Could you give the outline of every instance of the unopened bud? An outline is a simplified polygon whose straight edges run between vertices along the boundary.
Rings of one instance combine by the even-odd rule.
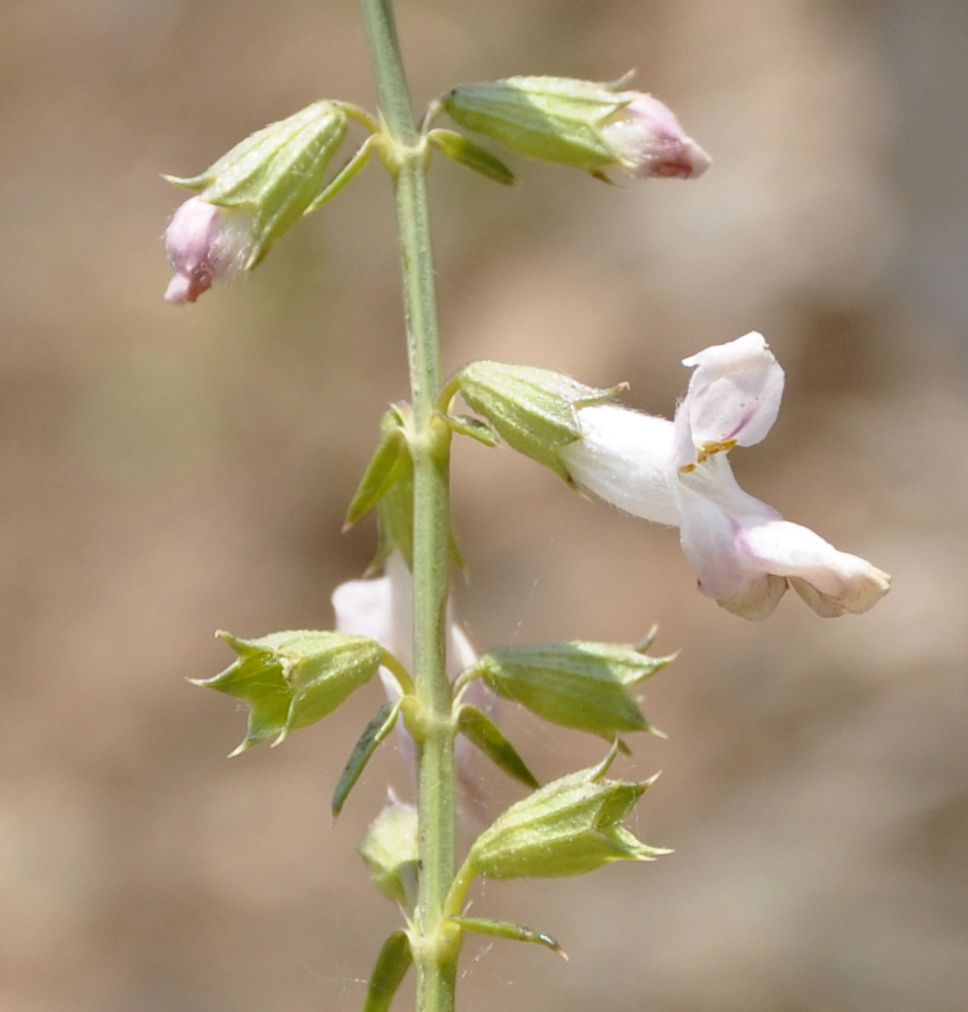
[[[442,102],[450,117],[466,128],[486,134],[519,153],[601,175],[609,168],[619,167],[636,178],[659,177],[695,178],[711,164],[708,156],[698,144],[685,134],[671,110],[651,95],[619,88],[622,82],[605,84],[567,78],[545,77],[515,77],[500,81],[463,85],[452,90]]]
[[[176,304],[195,302],[199,295],[208,290],[216,279],[232,277],[242,270],[251,250],[251,215],[246,212],[220,208],[194,196],[181,205],[175,213],[165,233],[166,254],[175,272],[165,292],[166,301]]]
[[[660,101],[649,94],[625,93],[635,96],[615,118],[603,126],[602,133],[626,171],[636,178],[669,177],[685,179],[696,178],[706,171],[711,161],[705,150],[684,132],[672,111]]]
[[[217,278],[242,268],[250,270],[260,262],[275,241],[309,210],[322,189],[326,170],[346,135],[346,114],[338,103],[322,100],[281,121],[269,125],[243,140],[199,175],[187,178],[165,177],[177,186],[197,192],[197,197],[179,208],[166,234],[166,248],[176,274],[165,296],[171,302],[192,302]]]

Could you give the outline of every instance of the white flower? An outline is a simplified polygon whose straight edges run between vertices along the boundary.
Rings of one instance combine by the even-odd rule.
[[[889,590],[890,577],[861,558],[841,552],[807,528],[783,520],[775,510],[740,489],[724,453],[735,446],[749,446],[763,440],[776,418],[783,389],[783,373],[761,335],[752,333],[728,344],[711,347],[683,361],[695,370],[673,422],[613,405],[579,407],[578,416],[584,437],[560,451],[572,479],[584,489],[634,515],[679,527],[682,548],[699,581],[700,589],[729,611],[753,620],[769,616],[790,584],[817,614],[828,617],[867,611]]]
[[[405,562],[398,553],[393,553],[387,560],[384,577],[348,581],[338,586],[332,595],[337,631],[348,634],[368,636],[379,643],[412,671],[412,579]],[[447,659],[448,676],[451,680],[478,661],[478,656],[463,630],[454,621],[448,621]],[[480,799],[472,764],[470,743],[462,735],[456,742],[457,771],[466,796],[475,802]],[[492,697],[480,681],[475,681],[465,694],[465,700],[488,710]],[[401,750],[410,765],[415,768],[416,751],[413,739],[400,722],[397,727],[401,734]],[[384,668],[380,668],[380,676],[390,701],[400,698],[401,693],[397,680]]]

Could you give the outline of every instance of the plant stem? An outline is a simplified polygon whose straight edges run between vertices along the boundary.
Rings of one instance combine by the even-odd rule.
[[[420,887],[415,921],[418,1012],[452,1012],[455,999],[457,947],[444,942],[441,913],[454,876],[456,829],[453,736],[451,728],[452,690],[446,675],[445,654],[446,609],[449,586],[450,506],[449,501],[449,431],[433,413],[441,384],[441,375],[435,287],[425,181],[425,160],[414,120],[395,28],[391,0],[363,0],[364,16],[379,89],[381,108],[392,147],[394,184],[400,241],[414,427],[411,449],[414,471],[414,513],[412,550],[414,655],[417,695],[429,729],[419,747],[419,809]]]

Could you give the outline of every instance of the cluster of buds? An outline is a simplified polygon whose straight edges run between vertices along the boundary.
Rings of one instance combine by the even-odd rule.
[[[164,177],[177,186],[196,192],[174,214],[165,235],[166,251],[174,273],[164,297],[173,304],[193,303],[219,279],[229,279],[258,265],[276,240],[303,216],[324,203],[324,177],[347,133],[347,109],[360,119],[359,111],[345,103],[322,100],[247,137],[196,177]],[[457,86],[435,105],[464,127],[487,135],[521,154],[581,169],[603,178],[607,169],[617,168],[636,178],[698,178],[711,163],[704,150],[684,132],[672,111],[653,96],[606,84],[556,77],[516,77],[500,81]],[[503,183],[513,182],[513,175],[497,158],[454,131],[433,129],[426,138],[441,153]],[[337,192],[365,163],[370,147],[363,145],[332,191]],[[384,152],[391,143],[380,134]]]

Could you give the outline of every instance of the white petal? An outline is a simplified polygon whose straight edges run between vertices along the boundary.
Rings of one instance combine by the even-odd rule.
[[[579,487],[632,514],[654,522],[678,525],[677,480],[672,458],[674,430],[672,422],[615,405],[597,405],[580,408],[577,415],[584,437],[562,448],[560,455],[571,477]]]
[[[338,586],[331,597],[336,619],[336,631],[354,635],[366,636],[375,640],[400,659],[409,668],[409,645],[404,638],[402,643],[394,619],[394,595],[390,576],[377,578],[349,581]],[[399,699],[402,693],[394,676],[382,666],[379,672],[387,697],[392,701]]]
[[[786,591],[788,583],[786,579],[769,574],[764,574],[752,583],[748,591],[733,597],[716,599],[719,605],[731,613],[749,620],[762,620],[768,618],[773,612]]]
[[[776,420],[783,392],[784,374],[762,336],[755,331],[727,344],[714,346],[683,360],[684,364],[694,368],[686,395],[676,413],[677,432],[676,451],[676,466],[683,467],[702,459],[704,455],[729,449],[732,445],[749,446],[758,443],[765,437]]]
[[[380,578],[348,581],[338,586],[333,593],[331,599],[335,614],[337,631],[348,634],[368,636],[392,651],[393,632],[392,619],[392,592],[389,578],[385,576]]]
[[[681,515],[680,538],[682,549],[691,567],[697,575],[701,592],[718,599],[732,599],[745,600],[764,575],[743,552],[742,527],[740,521],[712,499],[684,484],[681,490]]]
[[[808,528],[783,520],[775,510],[740,489],[724,456],[717,456],[696,467],[694,471],[680,476],[681,540],[684,553],[699,578],[701,591],[716,598],[725,609],[747,618],[762,618],[770,614],[783,594],[787,579],[815,612],[825,617],[867,611],[890,589],[890,577],[860,557],[839,551]]]
[[[744,539],[750,554],[767,570],[778,575],[797,579],[795,589],[818,614],[829,617],[849,612],[858,613],[869,610],[890,589],[890,577],[860,557],[839,551],[808,528],[785,521],[772,521],[747,528]]]

